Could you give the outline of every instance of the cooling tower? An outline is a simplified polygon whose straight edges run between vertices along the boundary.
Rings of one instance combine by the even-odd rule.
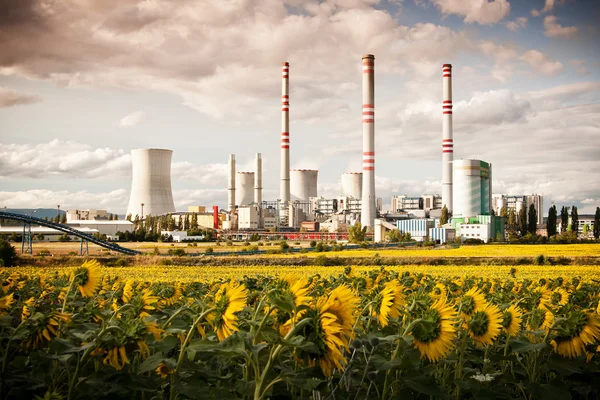
[[[373,227],[376,214],[375,179],[375,170],[374,105],[374,55],[366,55],[362,57],[363,78],[362,81],[362,115],[363,137],[363,180],[362,191],[361,214],[361,222],[362,226]]]
[[[292,200],[297,200],[303,202],[308,202],[310,197],[317,197],[317,190],[318,170],[295,169],[297,170],[291,170],[290,179],[290,188]]]
[[[134,219],[136,215],[143,216],[151,215],[155,216],[175,212],[175,208],[172,194],[171,183],[171,170],[172,150],[160,149],[135,149],[131,151],[132,159],[132,183],[129,204],[127,210],[127,215],[131,214]]]
[[[289,62],[282,62],[282,104],[281,108],[282,114],[281,145],[281,159],[280,182],[280,197],[282,202],[285,203],[290,200],[290,175],[289,171],[290,167],[290,157],[289,150],[290,146],[289,123]]]
[[[489,215],[490,200],[491,192],[491,164],[478,160],[455,160],[453,163],[454,177],[454,217],[475,217],[479,215]]]
[[[362,195],[362,180],[363,174],[359,172],[350,172],[346,173],[343,173],[341,177],[342,196],[346,197],[350,197],[356,199],[360,199]]]
[[[453,169],[452,165],[453,159],[453,147],[452,104],[452,89],[451,64],[444,64],[442,68],[443,72],[443,100],[442,107],[443,127],[442,150],[442,206],[445,205],[451,214],[453,211],[453,178],[452,174]]]
[[[236,175],[236,204],[239,206],[247,205],[251,204],[254,200],[254,194],[253,196],[254,188],[254,172],[238,172]]]

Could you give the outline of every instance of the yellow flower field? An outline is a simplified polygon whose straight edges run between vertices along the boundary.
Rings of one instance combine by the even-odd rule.
[[[324,278],[337,275],[343,273],[346,267],[342,266],[263,266],[161,266],[117,267],[102,267],[102,273],[115,277],[155,283],[156,282],[208,282],[221,279],[241,279],[245,277],[269,276],[278,277],[283,276],[310,277],[318,274]],[[578,276],[587,281],[594,279],[600,280],[600,267],[592,265],[564,266],[511,265],[497,266],[468,265],[452,266],[404,265],[400,266],[385,266],[385,271],[396,272],[407,272],[428,274],[445,278],[470,275],[485,278],[507,278],[512,268],[517,269],[516,278],[537,280],[540,276],[552,278]],[[16,267],[9,270],[26,275],[35,275],[39,274],[50,275],[55,273],[72,272],[76,268],[62,267]],[[358,273],[380,270],[378,266],[352,266],[352,270]]]
[[[411,247],[403,249],[367,249],[345,250],[331,253],[341,257],[372,257],[376,254],[382,257],[422,257],[426,258],[453,257],[532,257],[543,255],[547,257],[573,257],[600,256],[600,244],[551,244],[529,245],[511,245],[491,244],[483,246],[462,246],[454,248],[431,248]],[[269,256],[286,258],[299,256],[296,254],[276,254]],[[309,252],[301,256],[315,257],[322,253]]]

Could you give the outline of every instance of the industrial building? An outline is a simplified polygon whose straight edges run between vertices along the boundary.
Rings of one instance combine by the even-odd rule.
[[[543,224],[544,209],[543,200],[543,195],[539,194],[523,195],[492,194],[492,207],[496,215],[500,215],[502,208],[505,207],[509,210],[514,210],[516,215],[523,207],[528,211],[531,204],[533,204],[537,214],[537,224],[539,225]]]

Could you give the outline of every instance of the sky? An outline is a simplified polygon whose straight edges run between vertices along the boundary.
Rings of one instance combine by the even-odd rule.
[[[441,193],[442,63],[453,64],[454,158],[477,158],[493,164],[493,193],[544,195],[544,215],[550,205],[577,205],[580,213],[593,213],[600,201],[600,1],[594,0],[95,0],[5,0],[0,2],[0,208],[99,208],[124,214],[129,199],[132,148],[165,148],[173,150],[172,183],[176,209],[185,211],[188,205],[226,206],[228,154],[236,154],[238,171],[252,171],[255,153],[262,152],[264,200],[279,198],[281,61],[290,62],[290,168],[319,169],[319,196],[339,196],[341,173],[360,171],[362,163],[361,56],[368,53],[375,55],[375,104],[376,194],[389,206],[392,195]]]

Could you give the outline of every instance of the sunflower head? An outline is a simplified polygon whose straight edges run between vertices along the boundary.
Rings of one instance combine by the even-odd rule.
[[[551,299],[551,303],[555,305],[559,305],[562,306],[568,304],[569,298],[569,293],[565,290],[562,288],[558,287],[552,292]]]
[[[216,311],[210,314],[209,319],[216,331],[217,337],[221,341],[233,334],[233,332],[238,330],[237,320],[238,321],[236,313],[240,311],[246,306],[247,290],[244,285],[238,284],[233,282],[229,282],[221,286],[215,296],[215,305]]]
[[[164,362],[161,362],[158,366],[155,371],[160,377],[164,379],[174,372],[174,369]]]
[[[482,345],[491,345],[500,333],[502,326],[502,314],[497,306],[490,304],[487,304],[475,310],[468,324],[469,335],[477,342]]]
[[[414,347],[418,349],[421,355],[421,358],[425,357],[432,362],[436,362],[445,356],[453,346],[453,341],[456,335],[456,329],[455,325],[457,317],[457,313],[452,306],[446,304],[445,299],[440,299],[429,308],[422,313],[416,322],[411,332]]]
[[[508,335],[512,336],[516,336],[521,328],[522,318],[522,312],[518,306],[512,305],[503,311],[502,318],[502,326],[505,330]]]
[[[537,308],[530,312],[527,321],[527,326],[528,330],[534,331],[543,330],[548,330],[551,326],[554,320],[553,314],[548,310],[544,308]]]
[[[97,260],[88,260],[77,269],[74,276],[75,282],[82,296],[87,297],[91,297],[102,284],[102,275],[100,265]]]
[[[477,287],[473,287],[461,297],[459,305],[461,313],[466,317],[471,317],[476,310],[484,307],[485,303],[485,297]]]
[[[385,283],[376,297],[378,308],[377,318],[382,327],[387,326],[390,318],[398,318],[400,315],[400,307],[404,300],[402,292],[402,288],[397,281],[393,280]]]
[[[600,337],[600,317],[594,313],[577,310],[569,313],[566,317],[557,321],[552,330],[558,334],[551,342],[555,352],[564,357],[574,358],[584,354],[586,350],[585,346],[596,342]]]

